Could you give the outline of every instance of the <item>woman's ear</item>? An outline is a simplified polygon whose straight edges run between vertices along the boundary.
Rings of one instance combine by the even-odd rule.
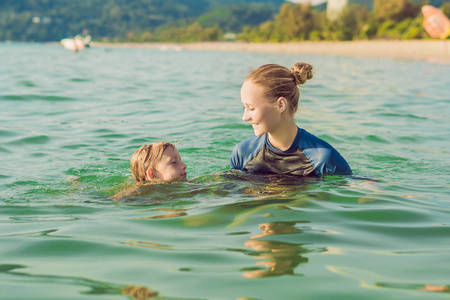
[[[287,100],[283,97],[279,97],[277,100],[277,107],[280,113],[284,112],[286,110],[287,106]]]
[[[155,175],[153,169],[148,169],[146,173],[146,176],[148,180],[150,179],[154,179],[155,177]]]

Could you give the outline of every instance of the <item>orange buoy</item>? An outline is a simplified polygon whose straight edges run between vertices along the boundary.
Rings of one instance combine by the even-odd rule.
[[[423,25],[425,29],[430,36],[434,38],[438,38],[445,39],[450,35],[450,21],[444,13],[439,9],[433,6],[429,5],[422,6],[422,12],[424,16],[424,20]]]

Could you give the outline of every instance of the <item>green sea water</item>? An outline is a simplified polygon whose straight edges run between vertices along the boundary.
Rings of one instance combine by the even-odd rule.
[[[237,52],[165,51],[146,49],[87,49],[76,54],[55,45],[25,44],[0,44],[0,299],[405,299],[448,299],[450,295],[450,66],[402,60],[263,54]],[[329,142],[346,158],[356,175],[292,180],[280,178],[248,176],[228,172],[232,146],[253,134],[252,127],[241,120],[243,110],[239,95],[241,83],[250,71],[262,64],[277,63],[290,67],[299,60],[314,65],[314,78],[302,88],[299,112],[296,117],[299,126]],[[152,186],[143,194],[115,202],[110,198],[131,182],[129,160],[138,146],[156,141],[180,142],[178,149],[187,167],[189,181]]]

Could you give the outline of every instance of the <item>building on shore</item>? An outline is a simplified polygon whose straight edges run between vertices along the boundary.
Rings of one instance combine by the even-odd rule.
[[[337,19],[341,13],[348,5],[348,0],[328,0],[327,5],[327,18],[332,21]]]

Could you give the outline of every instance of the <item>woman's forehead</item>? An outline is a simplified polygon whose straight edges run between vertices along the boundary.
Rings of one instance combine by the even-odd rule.
[[[246,80],[242,86],[241,91],[241,102],[244,103],[251,103],[257,101],[261,99],[264,99],[265,92],[263,87],[252,82],[248,80]]]

